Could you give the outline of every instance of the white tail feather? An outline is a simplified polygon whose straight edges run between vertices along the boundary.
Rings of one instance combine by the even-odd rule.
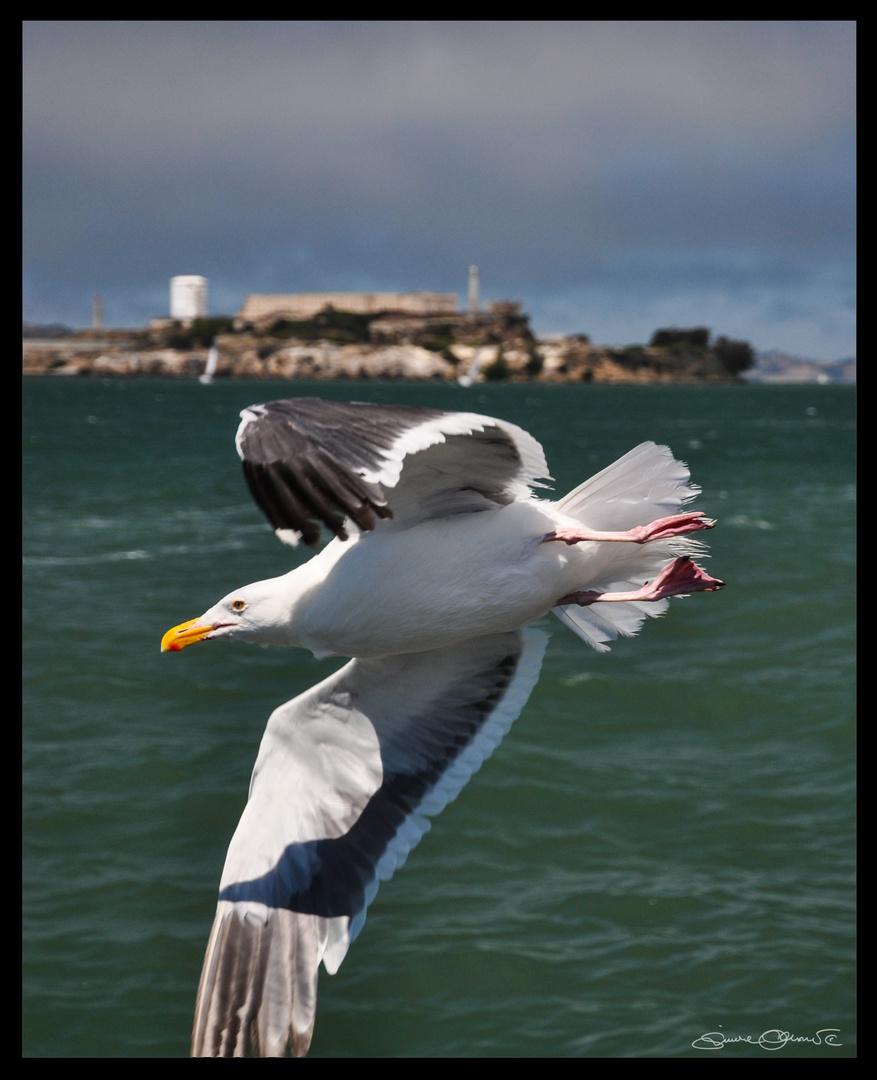
[[[644,442],[574,489],[555,504],[558,510],[592,528],[604,530],[625,530],[660,517],[671,515],[699,494],[701,489],[691,484],[688,466],[674,458],[670,448],[650,442]]]
[[[674,457],[670,448],[645,441],[571,491],[554,505],[560,512],[595,530],[623,531],[675,513],[699,494],[700,488],[690,483],[689,467]],[[634,636],[647,618],[664,614],[668,601],[650,603],[630,602],[597,603],[586,607],[570,605],[553,609],[556,616],[598,652],[609,651],[608,643],[622,636]],[[694,540],[681,538],[639,546],[631,545],[632,551],[640,556],[641,573],[629,570],[625,583],[613,583],[612,588],[634,588],[651,579],[655,572],[655,556],[662,553],[667,559],[679,554],[702,554],[705,546]]]

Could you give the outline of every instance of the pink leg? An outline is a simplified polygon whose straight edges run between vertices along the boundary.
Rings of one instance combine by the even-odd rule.
[[[558,600],[555,606],[575,605],[588,606],[597,602],[656,601],[671,596],[703,591],[715,591],[725,586],[723,581],[711,577],[690,559],[683,557],[679,557],[664,567],[653,581],[635,591],[602,593],[594,590],[584,590],[571,593]]]
[[[574,528],[561,528],[545,535],[542,542],[560,541],[570,545],[585,541],[631,542],[642,544],[657,539],[666,539],[671,537],[714,527],[715,521],[707,518],[702,512],[692,511],[658,519],[646,525],[637,526],[627,531],[602,531],[590,530],[583,526]]]

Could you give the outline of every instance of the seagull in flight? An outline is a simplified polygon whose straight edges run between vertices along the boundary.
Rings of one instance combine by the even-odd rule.
[[[537,496],[549,474],[542,447],[529,433],[507,421],[467,412],[301,398],[250,406],[242,412],[236,443],[251,494],[283,541],[317,546],[324,526],[335,536],[308,561],[282,576],[245,585],[163,636],[161,650],[174,653],[201,641],[226,640],[305,648],[317,656],[351,657],[340,670],[271,713],[260,747],[244,812],[229,846],[197,997],[191,1056],[303,1056],[309,1049],[315,1023],[318,966],[334,974],[364,923],[368,905],[429,827],[429,823],[459,792],[510,729],[537,680],[548,636],[531,625],[551,611],[598,652],[666,610],[669,598],[723,587],[694,561],[705,546],[692,536],[716,523],[687,505],[699,492],[668,448],[644,442],[555,502]]]

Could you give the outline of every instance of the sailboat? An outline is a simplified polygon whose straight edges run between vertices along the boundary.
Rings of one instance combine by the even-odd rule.
[[[458,377],[458,384],[462,387],[470,387],[478,378],[481,365],[483,361],[487,356],[496,351],[495,345],[486,347],[479,347],[474,356],[468,371]]]
[[[217,367],[218,357],[218,351],[216,346],[212,345],[208,352],[205,372],[199,377],[199,381],[203,384],[211,384]]]

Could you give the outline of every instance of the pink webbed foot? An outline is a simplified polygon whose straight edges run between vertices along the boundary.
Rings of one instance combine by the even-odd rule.
[[[654,580],[637,590],[626,592],[601,592],[593,590],[584,590],[571,593],[558,600],[555,606],[576,605],[585,607],[598,602],[657,601],[667,597],[695,592],[720,590],[725,582],[711,577],[689,558],[679,557],[663,568]]]
[[[563,527],[545,535],[542,542],[560,541],[570,545],[585,541],[622,542],[630,542],[642,544],[655,540],[668,538],[714,527],[716,523],[714,519],[708,519],[703,512],[692,511],[657,519],[648,524],[635,527],[625,531],[606,531],[590,530],[585,527]]]

